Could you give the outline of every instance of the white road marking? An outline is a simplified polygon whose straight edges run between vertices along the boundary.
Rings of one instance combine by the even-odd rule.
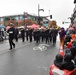
[[[47,44],[39,44],[39,45],[34,47],[33,50],[38,50],[43,51],[48,50],[46,49],[50,46]]]

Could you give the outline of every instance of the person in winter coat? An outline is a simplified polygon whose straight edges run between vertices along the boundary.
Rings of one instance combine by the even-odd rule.
[[[7,32],[9,35],[9,41],[10,49],[9,50],[11,50],[13,48],[15,48],[15,43],[13,41],[15,34],[14,36],[15,32],[15,29],[13,24],[11,22],[10,27]]]
[[[76,69],[76,55],[74,58],[74,66]]]
[[[35,33],[35,39],[36,43],[39,43],[40,41],[40,30],[38,28]]]
[[[59,32],[60,42],[60,46],[63,46],[64,49],[64,41],[66,33],[65,29],[62,27]]]
[[[29,29],[28,28],[25,30],[26,34],[26,39],[28,42],[29,33]]]
[[[32,38],[33,30],[31,27],[28,32],[29,36],[30,42],[32,42]]]
[[[67,42],[66,47],[65,53],[71,53],[70,48],[73,46],[72,41],[71,42]]]
[[[49,41],[49,29],[47,27],[45,30],[45,39],[46,45]]]
[[[61,54],[57,54],[54,61],[54,65],[56,66],[60,69],[62,69],[62,68],[63,56]]]
[[[41,39],[42,43],[45,39],[45,29],[41,29],[41,35],[40,33]]]
[[[66,43],[69,42],[70,42],[72,38],[71,37],[70,35],[67,35],[65,36],[64,45],[68,44]]]
[[[26,41],[25,40],[25,29],[23,27],[21,30],[21,34],[22,42]]]
[[[76,68],[76,55],[74,58],[74,63],[75,63],[74,67]]]
[[[18,41],[18,37],[19,33],[18,28],[15,28],[15,39],[17,43]]]
[[[63,63],[62,64],[62,69],[65,69],[71,71],[75,68],[74,65],[74,63],[72,61],[72,55],[70,53],[66,53],[68,54],[65,54]]]
[[[51,37],[52,35],[53,44],[55,44],[57,39],[58,31],[56,28],[57,27],[53,27],[51,30]]]
[[[76,55],[76,47],[72,46],[70,49],[73,60]]]
[[[73,46],[76,47],[76,34],[75,37],[73,41]]]

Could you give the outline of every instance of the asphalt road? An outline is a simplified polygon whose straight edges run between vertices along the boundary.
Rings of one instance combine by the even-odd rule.
[[[52,43],[46,44],[48,45],[46,50],[44,51],[41,49],[39,45],[41,44],[37,44],[34,42],[30,43],[28,40],[28,42],[26,41],[23,43],[20,38],[18,42],[16,42],[16,48],[12,50],[9,50],[9,45],[8,40],[4,41],[5,42],[0,42],[0,75],[49,75],[49,69],[50,65],[54,64],[53,63],[53,59],[54,61],[55,56],[59,51],[59,41],[57,41],[56,45],[52,45]],[[35,46],[36,47],[39,46],[37,50],[34,50]],[[45,43],[40,43],[43,44]]]

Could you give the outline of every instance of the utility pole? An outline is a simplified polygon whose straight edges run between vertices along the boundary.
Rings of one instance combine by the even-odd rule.
[[[40,7],[38,3],[38,25],[40,23],[39,20],[39,15],[40,17],[39,12],[39,7]]]
[[[42,11],[44,12],[44,9],[40,9],[40,7],[38,3],[38,24],[40,24],[40,16],[39,12]]]
[[[50,9],[49,11],[49,17],[50,15]]]
[[[50,17],[50,9],[49,11],[49,19]]]
[[[24,12],[24,25],[26,29],[27,25],[25,22],[25,21],[28,17],[28,13],[26,12]]]
[[[38,18],[40,16],[39,13],[39,3],[38,6]]]
[[[74,0],[74,4],[76,4],[76,0]]]

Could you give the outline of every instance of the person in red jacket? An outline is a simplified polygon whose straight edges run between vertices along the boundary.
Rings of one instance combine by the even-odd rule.
[[[73,41],[72,38],[70,42],[67,42],[66,47],[65,53],[71,53],[70,50],[70,49],[73,45]]]

